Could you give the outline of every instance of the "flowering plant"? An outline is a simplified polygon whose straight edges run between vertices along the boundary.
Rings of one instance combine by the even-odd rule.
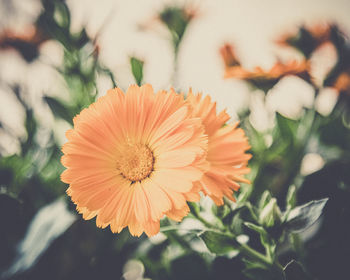
[[[179,83],[179,64],[183,43],[194,21],[203,16],[192,6],[166,6],[141,31],[147,33],[152,25],[162,26],[173,50],[173,71],[170,84],[162,88],[147,82],[147,59],[129,55],[127,71],[137,84],[122,81],[124,76],[106,66],[99,32],[93,37],[84,26],[79,30],[73,28],[70,7],[64,0],[42,0],[40,14],[23,33],[6,29],[0,33],[0,54],[16,53],[31,67],[43,64],[43,49],[51,42],[62,51],[62,59],[57,65],[48,67],[57,74],[66,94],[55,96],[50,92],[41,95],[38,104],[30,100],[25,83],[1,81],[23,111],[25,135],[20,135],[1,119],[0,126],[2,134],[18,145],[14,152],[0,141],[0,222],[0,274],[2,279],[74,279],[78,278],[167,279],[343,279],[350,250],[349,235],[350,197],[349,157],[350,53],[349,40],[338,25],[332,24],[300,27],[276,40],[277,45],[297,54],[295,60],[278,60],[271,68],[259,67],[248,69],[235,51],[237,45],[226,44],[218,50],[222,60],[222,84],[234,80],[247,88],[248,102],[233,116],[226,110],[220,111],[215,99],[208,92],[200,93]],[[270,105],[277,89],[287,80],[307,86],[312,96],[310,104],[301,107],[297,115],[292,116]],[[318,77],[315,56],[325,45],[334,50],[336,61],[323,77]],[[320,103],[328,90],[336,102],[325,112]],[[258,110],[267,118],[267,126],[259,126]],[[109,85],[105,92],[98,83],[103,79]],[[52,115],[50,125],[44,122]]]

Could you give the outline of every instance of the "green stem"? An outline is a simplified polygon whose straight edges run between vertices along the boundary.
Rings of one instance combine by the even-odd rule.
[[[251,259],[259,262],[263,264],[268,267],[269,267],[273,264],[268,257],[260,253],[252,248],[248,245],[244,244],[240,244],[240,252],[247,257]]]
[[[178,59],[179,49],[179,45],[175,46],[174,47],[174,54],[173,67],[173,71],[171,81],[173,87],[175,88],[177,83],[178,65]]]

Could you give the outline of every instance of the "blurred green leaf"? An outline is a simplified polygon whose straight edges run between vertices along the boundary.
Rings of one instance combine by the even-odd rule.
[[[264,208],[260,211],[259,220],[262,225],[267,228],[272,227],[281,223],[281,215],[282,215],[278,205],[277,206],[277,202],[276,198],[271,198]]]
[[[251,229],[252,230],[258,233],[260,237],[261,242],[265,248],[269,248],[270,244],[269,245],[268,234],[265,229],[261,226],[259,226],[249,222],[244,222],[244,225]]]
[[[293,232],[298,232],[306,230],[309,227],[316,222],[321,215],[324,208],[329,198],[319,200],[315,200],[301,206],[299,206],[291,210],[289,214],[285,225],[287,230]]]
[[[61,2],[56,1],[55,4],[55,11],[54,16],[56,21],[61,27],[69,29],[71,20],[70,13],[69,9],[67,5],[64,1],[59,1]]]
[[[249,222],[244,222],[244,226],[245,225],[249,228],[260,234],[266,234],[266,232],[264,228],[262,227]]]
[[[159,15],[159,16],[161,20],[167,27],[172,36],[175,52],[177,52],[181,41],[188,25],[193,17],[193,14],[188,10],[184,7],[170,6],[164,9]]]
[[[234,236],[225,233],[208,230],[199,234],[199,237],[203,240],[210,252],[211,252],[218,255],[224,255],[233,252],[237,252],[238,250],[238,245],[236,240]]]
[[[289,119],[285,117],[278,113],[276,113],[276,118],[277,124],[280,134],[280,135],[283,139],[284,140],[290,141],[291,144],[292,142],[293,144],[296,133],[296,131],[298,126],[298,122],[294,120]]]
[[[29,108],[26,108],[26,114],[25,127],[27,135],[27,136],[26,140],[21,143],[21,151],[23,155],[26,155],[30,149],[30,148],[34,146],[34,139],[37,129],[37,123],[34,116],[33,110]]]
[[[138,86],[141,86],[142,81],[143,77],[143,69],[144,61],[140,60],[139,59],[135,57],[131,57],[130,60],[131,67],[132,73]]]
[[[58,100],[52,97],[46,96],[44,96],[44,99],[50,108],[53,113],[55,117],[58,117],[63,119],[68,122],[68,123],[73,124],[73,117],[69,109]]]
[[[200,207],[198,203],[192,202],[188,202],[188,205],[190,209],[190,212],[197,217],[200,213]]]
[[[262,210],[268,203],[271,199],[272,198],[270,193],[267,189],[266,191],[264,191],[259,202],[259,209]]]
[[[340,110],[336,110],[332,115],[326,118],[323,118],[323,123],[320,125],[319,134],[320,139],[324,144],[338,148],[344,149],[346,151],[350,151],[350,129],[344,126],[343,120],[343,116]]]
[[[212,208],[213,213],[218,217],[221,219],[224,219],[231,211],[230,207],[226,204],[225,204],[221,206],[219,206],[213,205]]]

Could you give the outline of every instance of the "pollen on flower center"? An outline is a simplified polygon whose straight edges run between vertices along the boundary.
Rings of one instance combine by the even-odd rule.
[[[127,144],[123,149],[121,153],[118,158],[117,167],[125,178],[131,181],[140,181],[144,179],[150,175],[153,170],[154,161],[154,157],[152,152],[149,147],[143,144]]]

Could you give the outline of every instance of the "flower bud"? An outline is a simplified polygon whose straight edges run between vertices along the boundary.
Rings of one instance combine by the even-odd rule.
[[[272,198],[266,205],[262,210],[260,213],[259,219],[261,224],[266,227],[271,227],[281,222],[281,212],[277,204],[277,202],[275,198]]]

